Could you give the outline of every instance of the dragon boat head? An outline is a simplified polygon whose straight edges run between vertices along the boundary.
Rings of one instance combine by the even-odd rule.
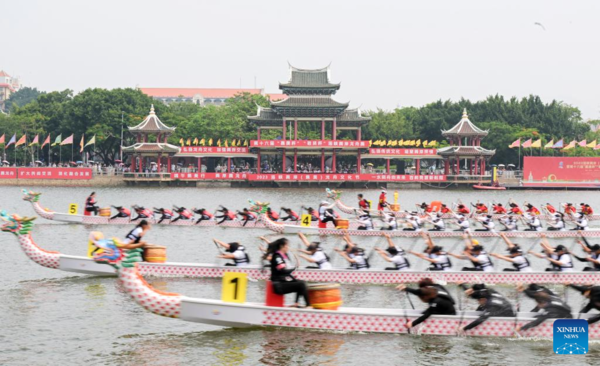
[[[142,255],[143,250],[140,248],[126,250],[121,247],[122,245],[117,238],[106,239],[101,232],[91,232],[89,236],[89,242],[98,249],[93,250],[92,258],[95,262],[110,265],[118,269],[123,267],[128,268],[134,267],[136,262],[143,262]]]
[[[24,197],[23,195],[23,200],[31,202],[38,202],[41,193],[30,191],[26,190],[28,189],[24,189],[22,190]]]
[[[263,202],[255,201],[251,199],[248,199],[249,204],[250,202],[250,206],[249,210],[256,213],[261,214],[262,214],[266,213],[269,207],[270,203],[268,202]]]
[[[332,190],[328,188],[326,188],[326,190],[327,198],[331,199],[336,200],[340,199],[342,191]]]
[[[5,211],[0,212],[0,217],[4,223],[1,227],[1,231],[12,233],[17,236],[22,235],[26,235],[30,233],[34,225],[33,222],[37,217],[22,217],[17,214],[10,215]]]

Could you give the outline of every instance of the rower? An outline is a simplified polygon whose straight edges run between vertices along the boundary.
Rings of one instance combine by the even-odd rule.
[[[243,223],[244,228],[248,222],[252,221],[256,221],[257,217],[255,213],[254,212],[250,212],[247,208],[242,208],[244,209],[240,212],[241,211],[237,211],[237,214],[241,216]]]
[[[434,227],[428,230],[430,231],[445,231],[445,223],[443,219],[442,218],[442,213],[440,212],[435,215],[431,218],[431,222],[433,226]]]
[[[311,215],[311,222],[319,221],[319,216],[317,210],[316,210],[311,207],[306,208],[306,209],[309,215]]]
[[[507,256],[502,255],[495,253],[490,253],[490,256],[503,260],[510,262],[514,268],[504,268],[503,271],[509,271],[528,272],[532,272],[531,264],[527,258],[523,254],[522,250],[519,245],[512,242],[504,233],[500,233],[501,238],[506,242],[509,255]]]
[[[571,215],[576,213],[576,210],[575,205],[574,207],[572,203],[566,203],[566,205],[564,205],[564,213],[567,215]]]
[[[132,221],[134,221],[140,219],[145,219],[149,218],[153,216],[151,211],[141,206],[134,205],[133,208],[136,213],[138,216],[137,217],[132,219]]]
[[[381,228],[381,230],[397,230],[398,226],[398,224],[396,220],[396,218],[393,212],[380,211],[381,217],[381,219],[384,224]]]
[[[522,215],[523,213],[523,212],[519,206],[515,203],[514,202],[509,204],[510,208],[511,206],[510,213],[511,214],[518,215]]]
[[[477,208],[476,209],[476,214],[487,214],[489,210],[487,206],[485,204],[481,203],[476,203],[473,207]]]
[[[491,317],[514,317],[515,315],[511,304],[505,297],[496,292],[484,287],[480,289],[475,290],[476,285],[471,288],[464,284],[458,284],[465,290],[465,294],[469,297],[478,301],[479,305],[476,310],[482,312],[477,319],[473,321],[459,330],[464,332],[474,328],[483,323]]]
[[[542,207],[546,210],[547,210],[548,213],[553,214],[557,212],[556,208],[552,205],[549,203]]]
[[[189,210],[184,207],[180,207],[174,206],[174,211],[179,214],[179,216],[175,218],[170,222],[173,223],[179,220],[188,220],[192,219],[193,215]]]
[[[593,210],[589,204],[585,204],[582,210],[582,214],[590,216],[593,215]]]
[[[264,258],[270,258],[271,275],[271,279],[273,290],[276,294],[281,295],[292,293],[296,293],[295,307],[300,307],[299,302],[300,297],[303,297],[307,307],[311,307],[308,296],[308,290],[305,282],[295,278],[292,274],[296,268],[289,257],[289,244],[288,240],[284,238],[280,238],[270,243]]]
[[[523,326],[517,326],[516,329],[517,332],[526,330],[535,327],[548,319],[572,319],[571,309],[564,301],[552,297],[546,293],[540,292],[534,296],[537,306],[541,309],[540,314],[534,316],[535,320],[526,324]]]
[[[141,220],[134,229],[133,229],[128,233],[123,241],[123,244],[141,244],[137,247],[143,246],[147,244],[144,240],[143,242],[142,239],[146,233],[150,230],[151,226],[146,220]]]
[[[335,207],[335,203],[331,204],[330,203],[326,201],[322,201],[319,206],[318,210],[320,223],[321,223],[326,226],[327,222],[333,222],[335,226],[335,216],[333,210],[334,205]]]
[[[195,224],[198,224],[203,221],[210,221],[214,220],[214,214],[213,216],[210,212],[203,208],[199,209],[195,209],[194,207],[193,211],[194,213],[199,215],[199,217]]]
[[[516,217],[511,215],[507,215],[503,217],[498,221],[505,227],[502,231],[517,231],[518,229],[518,225]]]
[[[483,228],[479,229],[475,229],[475,231],[484,231],[493,232],[495,227],[495,225],[493,221],[493,216],[491,215],[486,215],[482,217],[476,217],[475,220],[476,220],[482,224]]]
[[[582,262],[590,262],[591,266],[585,267],[582,271],[600,271],[600,245],[598,244],[590,245],[585,237],[581,236],[581,240],[577,241],[581,246],[584,251],[588,255],[585,257],[579,257],[574,255],[574,258]]]
[[[155,207],[154,212],[155,213],[161,215],[161,216],[158,222],[157,223],[159,224],[163,222],[165,220],[171,220],[173,216],[173,212],[170,210],[162,208],[156,209]]]
[[[130,217],[131,213],[132,212],[128,209],[122,206],[112,206],[117,210],[117,214],[111,217],[110,220],[117,218],[126,218]]]
[[[497,203],[493,205],[493,208],[494,214],[502,214],[502,215],[507,213],[506,208],[501,204],[503,203]]]
[[[424,213],[429,213],[433,212],[433,207],[425,202],[424,201],[421,205],[417,204],[416,205],[423,210]]]
[[[528,285],[526,289],[522,283],[517,283],[517,291],[522,292],[528,297],[535,300],[535,296],[539,293],[545,293],[553,300],[560,300],[560,297],[556,293],[544,286],[541,286],[534,283]],[[529,312],[538,312],[542,309],[537,305]]]
[[[358,201],[359,208],[365,211],[367,211],[371,209],[371,205],[370,201],[366,200],[363,196],[363,194],[358,194],[358,198],[359,202]]]
[[[418,217],[417,212],[411,212],[405,219],[407,223],[410,226],[403,228],[403,231],[421,231],[422,220]]]
[[[466,236],[464,237],[465,241],[468,243],[462,255],[453,254],[452,252],[447,254],[458,259],[467,259],[471,261],[474,267],[463,267],[460,271],[476,271],[493,272],[494,268],[492,263],[489,257],[477,240],[473,240]]]
[[[579,213],[574,214],[574,215],[576,227],[571,229],[572,230],[588,230],[588,222],[584,214],[580,213]]]
[[[585,307],[581,309],[580,313],[587,313],[593,309],[600,310],[600,286],[578,285],[569,284],[569,288],[570,287],[578,291],[585,297],[590,300]],[[597,314],[587,319],[588,324],[592,324],[600,320],[600,314]]]
[[[451,213],[450,207],[449,209],[446,204],[441,204],[441,208],[440,211],[442,214],[446,214]]]
[[[470,209],[463,204],[459,204],[457,208],[457,212],[462,215],[466,215],[470,214]]]
[[[358,225],[357,230],[374,230],[374,227],[372,219],[368,211],[359,210],[357,214],[358,215],[357,220]]]
[[[217,256],[220,258],[227,259],[232,259],[234,263],[226,263],[225,266],[231,266],[244,267],[250,265],[250,259],[248,255],[245,251],[245,247],[236,242],[226,243],[216,239],[212,239],[214,243],[224,248],[227,253],[223,253]]]
[[[536,207],[529,203],[526,204],[527,209],[526,212],[532,215],[536,215],[536,216],[541,214],[541,213]]]
[[[345,235],[344,238],[347,244],[344,250],[338,248],[334,248],[334,250],[350,263],[351,269],[360,270],[369,270],[370,266],[367,259],[365,255],[364,249],[358,247],[353,243],[348,235]]]
[[[405,327],[409,329],[421,323],[427,319],[432,315],[456,315],[456,311],[452,302],[443,297],[439,296],[437,288],[429,286],[417,289],[408,288],[406,285],[399,285],[396,289],[418,296],[421,301],[428,304],[428,307],[420,317],[413,321],[409,321]]]
[[[434,245],[433,241],[428,233],[422,233],[422,236],[426,242],[427,247],[424,253],[419,253],[415,251],[410,251],[409,253],[414,255],[431,263],[430,267],[427,269],[430,271],[452,271],[452,264],[446,252],[444,252],[442,247]]]
[[[269,218],[269,219],[275,222],[279,220],[279,214],[273,211],[272,210],[269,206],[266,213]]]
[[[524,217],[529,228],[524,230],[525,231],[542,231],[543,228],[541,222],[539,218],[536,214],[532,213],[524,215]]]
[[[232,221],[236,219],[236,215],[235,212],[229,210],[225,207],[221,206],[218,206],[222,209],[220,209],[215,212],[221,213],[223,215],[215,215],[215,219],[221,219],[221,221],[217,221],[217,226],[225,221]]]
[[[438,297],[439,296],[449,301],[453,304],[455,304],[455,299],[451,296],[449,291],[442,285],[438,283],[435,283],[431,278],[427,277],[426,278],[422,278],[417,284],[419,288],[429,287],[433,287],[437,289],[438,293]]]
[[[96,196],[96,194],[97,193],[93,192],[87,197],[85,205],[85,211],[88,212],[92,212],[95,214],[93,215],[98,215],[99,209],[97,205]]]
[[[281,209],[285,212],[287,216],[283,217],[281,217],[281,221],[285,221],[289,220],[295,222],[299,220],[299,215],[291,209],[289,208],[282,207]],[[317,220],[313,220],[311,221],[315,221]]]
[[[462,232],[468,231],[470,227],[470,223],[468,219],[464,216],[455,214],[456,219],[458,220],[457,224],[459,228],[453,231],[464,231]]]
[[[410,270],[410,264],[406,256],[406,252],[402,248],[398,249],[398,247],[392,242],[391,238],[388,234],[384,234],[388,242],[388,246],[385,250],[376,247],[375,250],[385,261],[393,263],[395,267],[386,267],[385,270],[393,270],[406,271]]]
[[[551,263],[552,267],[545,271],[551,271],[570,272],[574,271],[573,264],[571,257],[567,249],[564,245],[559,245],[555,248],[552,248],[548,242],[544,234],[540,243],[544,250],[545,255],[543,255],[532,251],[528,252],[539,258],[546,259]]]
[[[550,231],[566,231],[564,219],[564,214],[560,212],[556,212],[551,214],[552,220],[547,222],[548,226],[547,230]]]
[[[389,206],[388,205],[386,194],[387,192],[385,188],[382,188],[381,193],[379,197],[377,210],[379,211],[383,211],[385,207]]]
[[[322,249],[319,242],[309,242],[306,237],[302,233],[298,233],[298,235],[305,246],[307,250],[297,250],[302,253],[299,256],[311,263],[316,263],[317,266],[310,266],[305,268],[331,269],[333,268],[329,257]]]

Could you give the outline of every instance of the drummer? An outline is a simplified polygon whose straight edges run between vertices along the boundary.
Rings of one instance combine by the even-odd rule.
[[[217,256],[220,258],[233,260],[233,263],[226,263],[225,266],[229,266],[244,267],[250,265],[250,259],[248,255],[245,251],[245,247],[236,242],[228,243],[223,242],[219,240],[213,238],[213,242],[221,247],[225,248],[227,253],[223,253]]]
[[[388,242],[388,248],[384,250],[376,247],[375,250],[385,261],[393,263],[395,267],[386,267],[385,270],[393,270],[406,271],[410,270],[410,263],[406,257],[406,253],[403,249],[398,247],[392,242],[391,238],[388,234],[384,234]]]
[[[305,246],[307,250],[297,250],[300,252],[299,256],[304,259],[311,263],[315,263],[317,265],[305,268],[333,269],[329,256],[321,249],[320,242],[309,242],[303,233],[298,233],[298,235]]]
[[[284,238],[280,238],[270,243],[264,258],[270,257],[271,273],[271,279],[274,293],[280,295],[291,293],[296,293],[296,297],[294,307],[300,307],[299,302],[300,297],[303,297],[307,308],[311,308],[308,296],[308,290],[305,282],[297,279],[293,277],[292,273],[296,269],[288,255],[289,251],[289,244],[288,240]]]
[[[539,314],[534,316],[535,320],[526,324],[523,326],[517,326],[515,330],[518,332],[527,330],[537,326],[548,319],[572,319],[571,309],[565,302],[560,299],[554,298],[543,292],[535,294],[534,298],[539,308],[545,310]]]
[[[331,204],[330,205],[328,201],[322,201],[319,206],[318,213],[320,222],[326,225],[327,222],[333,222],[335,227],[335,215],[333,211],[333,207],[335,206],[335,203]]]
[[[93,215],[98,215],[99,209],[97,205],[96,194],[97,193],[93,192],[88,197],[86,200],[85,209],[86,212],[92,212],[95,214]]]
[[[419,297],[421,301],[428,304],[429,306],[420,317],[413,321],[409,321],[405,326],[409,329],[421,323],[427,319],[432,315],[456,315],[456,311],[453,303],[444,297],[440,296],[437,288],[429,286],[417,289],[408,288],[406,285],[398,285],[397,289],[401,291],[405,291],[410,294],[413,294]]]
[[[387,192],[385,188],[381,188],[381,193],[379,197],[377,210],[380,211],[384,210],[385,207],[388,207],[389,204],[386,197]]]

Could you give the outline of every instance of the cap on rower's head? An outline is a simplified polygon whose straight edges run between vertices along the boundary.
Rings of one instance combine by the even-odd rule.
[[[307,251],[312,252],[318,250],[318,244],[314,243],[312,243],[307,247]]]
[[[447,207],[447,205],[442,203],[441,206],[443,207]]]
[[[554,252],[565,251],[566,251],[566,247],[563,245],[558,245],[554,250]]]
[[[590,249],[593,251],[598,251],[600,250],[600,246],[599,244],[596,244],[592,245]]]
[[[471,243],[474,245],[479,245],[479,241],[476,239],[471,239]]]
[[[486,215],[487,218],[490,219],[494,216],[491,215],[490,214]]]
[[[475,245],[472,247],[472,251],[479,252],[483,250],[483,247],[480,245]]]
[[[489,290],[484,288],[484,289],[474,291],[470,296],[471,298],[476,299],[486,299],[490,297],[491,295],[491,294]]]
[[[237,242],[233,242],[231,243],[227,243],[229,244],[229,248],[226,250],[231,253],[232,253],[236,251],[239,247],[241,245]]]
[[[481,283],[483,284],[474,284],[472,287],[473,290],[475,291],[479,291],[487,288],[485,284]]]
[[[363,198],[363,194],[358,194],[359,199],[360,198]]]
[[[438,253],[442,251],[444,249],[440,246],[433,246],[431,250],[431,253]]]
[[[501,206],[499,207],[503,206],[502,203],[497,203],[497,206]]]
[[[397,253],[398,255],[398,250],[394,247],[388,247],[386,250],[390,255],[395,256]]]
[[[511,254],[522,254],[522,250],[517,246],[515,246],[511,248],[510,247],[509,252]]]
[[[422,278],[418,283],[418,287],[420,288],[429,286],[433,286],[435,284],[433,280],[431,278],[427,277],[426,278]]]

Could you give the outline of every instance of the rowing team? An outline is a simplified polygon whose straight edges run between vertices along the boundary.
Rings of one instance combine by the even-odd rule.
[[[536,301],[536,306],[530,311],[537,313],[534,320],[522,326],[518,326],[514,329],[518,332],[536,327],[548,319],[559,319],[572,318],[572,308],[554,292],[546,287],[535,284],[530,284],[526,287],[522,284],[517,284],[517,291]],[[471,287],[465,284],[458,284],[469,298],[477,300],[480,306],[475,310],[481,312],[480,316],[466,326],[462,326],[462,319],[457,329],[459,333],[463,333],[478,326],[492,317],[513,317],[517,316],[510,301],[494,289],[482,284],[475,284]],[[429,305],[420,317],[408,323],[407,328],[411,328],[423,322],[432,315],[456,315],[455,301],[445,287],[435,283],[428,277],[420,281],[416,289],[401,285],[396,288],[401,291],[418,296],[421,301]],[[578,291],[589,301],[580,312],[586,313],[593,309],[600,310],[600,286],[586,286],[569,284],[569,287]],[[600,313],[587,319],[588,323],[592,324],[600,320]]]
[[[528,214],[533,215],[541,215],[542,212],[536,207],[530,203],[526,203],[523,205],[527,208],[524,211],[516,202],[511,202],[508,209],[501,203],[493,203],[491,212],[487,205],[481,203],[471,204],[474,209],[474,214],[487,214],[491,213],[501,215],[507,214],[520,215]],[[580,203],[580,208],[578,212],[576,208],[572,203],[566,203],[562,205],[564,215],[572,215],[579,214],[587,216],[593,215],[593,210],[589,204],[585,203]],[[436,212],[436,207],[433,206],[424,202],[416,205],[426,213],[431,213]],[[546,204],[541,206],[543,211],[549,214],[562,213],[549,203]],[[471,214],[471,210],[465,205],[461,203],[456,206],[456,212],[463,215]],[[454,212],[443,203],[440,206],[439,211],[443,213],[450,213]],[[359,195],[359,201],[363,196]]]

